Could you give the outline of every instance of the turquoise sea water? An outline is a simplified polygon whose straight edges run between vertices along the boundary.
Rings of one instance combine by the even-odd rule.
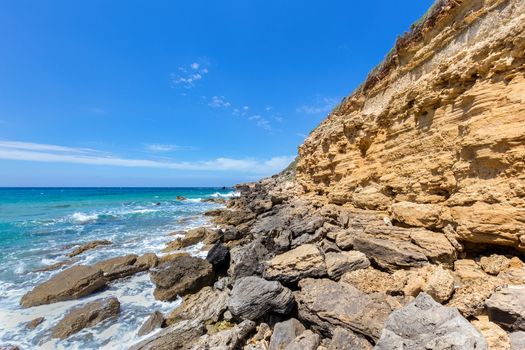
[[[148,252],[160,253],[165,244],[174,239],[169,233],[208,224],[202,212],[220,206],[213,203],[203,203],[200,199],[210,197],[228,197],[234,195],[232,189],[207,188],[0,188],[0,343],[20,344],[22,348],[63,349],[122,349],[139,340],[135,333],[152,310],[168,311],[174,308],[178,302],[167,303],[155,301],[152,295],[153,287],[147,273],[112,283],[107,290],[79,301],[64,302],[25,309],[19,308],[20,297],[37,284],[49,278],[58,271],[38,272],[34,270],[68,259],[66,255],[74,245],[98,239],[109,239],[114,243],[80,254],[78,264],[91,264],[108,258],[132,253],[141,254]],[[81,332],[65,341],[50,340],[49,330],[69,308],[108,295],[116,295],[122,303],[122,310],[118,320],[109,320],[93,328]],[[46,321],[34,330],[25,330],[24,323],[40,316],[46,317]],[[196,255],[205,255],[198,246],[189,250]],[[187,197],[185,201],[176,200],[177,195]]]

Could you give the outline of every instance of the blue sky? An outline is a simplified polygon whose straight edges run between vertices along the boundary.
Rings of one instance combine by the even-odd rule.
[[[0,0],[0,186],[221,186],[254,179],[277,172],[292,160],[306,135],[323,119],[333,106],[362,82],[369,70],[379,63],[399,36],[430,7],[432,1],[297,1],[267,0],[211,1],[134,1]]]

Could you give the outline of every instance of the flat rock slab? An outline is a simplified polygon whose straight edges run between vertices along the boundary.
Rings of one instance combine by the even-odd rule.
[[[331,336],[334,329],[340,327],[354,331],[374,339],[378,339],[382,328],[388,316],[392,311],[402,306],[394,298],[381,293],[365,294],[349,284],[337,282],[327,279],[304,279],[299,282],[300,291],[294,293],[298,306],[299,319],[326,335]]]
[[[174,324],[166,328],[146,339],[130,347],[130,350],[170,350],[189,349],[192,343],[202,335],[204,334],[205,328],[203,324],[197,321],[191,320],[186,320]]]
[[[154,293],[155,299],[168,301],[173,300],[179,295],[182,296],[187,294],[196,292],[205,286],[212,284],[214,275],[212,264],[205,260],[187,255],[178,255],[172,259],[158,266],[150,271],[150,277],[156,286]]]
[[[207,323],[212,322],[217,322],[222,314],[227,310],[227,305],[229,298],[229,294],[227,290],[222,291],[214,289],[210,287],[204,287],[197,293],[185,296],[182,304],[174,309],[166,318],[167,325],[170,325],[183,320],[196,320]]]
[[[113,297],[93,301],[79,307],[71,309],[53,329],[52,334],[53,338],[65,339],[71,335],[78,332],[87,327],[91,327],[111,317],[118,315],[120,311],[120,304],[117,298]]]
[[[486,301],[486,306],[489,317],[491,321],[510,331],[525,331],[525,286],[510,286],[497,291]]]
[[[267,262],[267,266],[263,274],[265,278],[272,280],[277,280],[286,283],[292,283],[307,277],[321,277],[327,274],[326,265],[324,255],[318,247],[313,244],[305,244],[285,253],[276,256]]]
[[[35,287],[34,289],[23,296],[20,303],[24,307],[28,307],[81,298],[94,292],[104,287],[107,281],[101,270],[92,266],[78,265],[63,271],[57,274],[49,280]]]
[[[81,245],[74,249],[69,253],[66,255],[69,257],[74,257],[88,250],[94,249],[95,248],[99,246],[108,245],[112,244],[112,242],[108,240],[96,240]]]
[[[486,350],[488,346],[486,341],[477,329],[461,316],[457,309],[445,307],[436,302],[427,293],[420,293],[416,299],[404,307],[395,311],[389,316],[375,349],[380,350],[390,350],[401,349],[406,350],[439,349]]]
[[[270,312],[274,312],[280,314],[286,314],[290,312],[293,306],[293,296],[291,291],[276,281],[268,281],[262,278],[253,276],[238,279],[235,283],[231,293],[231,297],[228,305],[229,309],[233,315],[242,319],[255,320]]]
[[[247,320],[245,320],[229,329],[212,334],[207,334],[199,338],[189,349],[194,350],[209,350],[213,349],[222,350],[234,350],[239,349],[241,345],[248,335],[254,331],[256,327],[255,322]]]

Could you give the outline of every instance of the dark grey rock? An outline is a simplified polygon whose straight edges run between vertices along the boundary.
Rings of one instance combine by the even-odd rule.
[[[206,260],[210,262],[214,267],[217,270],[227,267],[229,263],[230,254],[229,249],[220,242],[216,242],[213,246],[207,253]]]
[[[486,307],[490,321],[491,321],[510,331],[525,331],[525,286],[510,286],[497,291],[486,301]]]
[[[257,275],[261,275],[264,269],[263,262],[272,255],[263,243],[264,239],[260,238],[242,246],[237,246],[231,249],[230,254],[230,266],[228,270],[228,275],[235,279],[248,276]]]
[[[358,335],[351,331],[340,327],[338,327],[333,331],[333,335],[327,350],[372,350],[372,346],[368,340],[363,337]]]
[[[285,321],[276,323],[274,327],[272,335],[270,339],[269,350],[280,350],[285,349],[287,345],[291,343],[295,338],[305,331],[305,327],[295,318],[292,318]]]
[[[286,348],[286,350],[316,350],[319,345],[321,340],[319,335],[315,333],[310,330],[306,330],[301,334],[294,339]]]

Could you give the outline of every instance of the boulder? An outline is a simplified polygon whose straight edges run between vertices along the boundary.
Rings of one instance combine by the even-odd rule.
[[[510,350],[511,347],[509,335],[500,327],[496,323],[490,322],[487,316],[479,316],[478,319],[471,321],[472,325],[484,336],[487,342],[489,349]]]
[[[262,278],[253,276],[237,279],[231,292],[231,297],[228,304],[229,309],[233,315],[241,319],[256,320],[262,316],[270,312],[281,314],[286,314],[290,312],[293,306],[293,297],[292,293],[289,289],[284,287],[278,281],[268,281]]]
[[[309,278],[299,281],[300,291],[294,293],[298,306],[299,319],[324,335],[331,336],[334,329],[339,326],[359,333],[373,339],[378,339],[384,323],[390,313],[401,306],[393,297],[378,293],[366,294],[346,283],[340,283],[327,279],[313,279]]]
[[[286,348],[294,339],[305,331],[305,327],[295,318],[291,318],[285,321],[276,323],[273,330],[271,337],[269,346],[269,350],[281,350]]]
[[[423,204],[404,201],[392,203],[391,207],[392,219],[394,220],[410,226],[415,226],[429,228],[442,228],[444,224],[444,220],[448,219],[451,215],[446,212],[446,207],[436,204]]]
[[[158,311],[154,311],[146,320],[142,325],[139,330],[137,334],[139,335],[137,336],[143,336],[150,333],[156,329],[161,327],[165,321],[162,313]]]
[[[337,327],[333,332],[332,338],[328,345],[327,350],[372,350],[372,346],[365,337],[360,336],[349,330],[339,327]]]
[[[228,270],[228,275],[234,279],[254,275],[262,275],[264,268],[263,263],[271,254],[263,243],[265,241],[261,238],[251,241],[251,242],[241,246],[237,246],[231,249],[230,254],[230,266]]]
[[[216,242],[211,249],[207,252],[206,260],[212,264],[216,270],[221,270],[229,265],[230,255],[229,249],[220,242]]]
[[[192,350],[209,350],[213,349],[222,350],[237,350],[250,333],[254,331],[256,326],[255,322],[248,320],[244,320],[244,321],[228,329],[212,334],[207,334],[199,338],[190,348]]]
[[[470,350],[487,349],[487,343],[479,331],[460,315],[457,309],[445,307],[436,302],[427,293],[421,293],[415,300],[404,307],[395,311],[389,316],[381,333],[381,337],[377,343],[375,349],[382,350],[402,349],[407,350],[436,349],[455,349]]]
[[[134,254],[129,254],[131,255],[122,256],[108,259],[100,262],[93,266],[103,271],[105,278],[110,281],[115,279],[127,277],[136,273],[140,271],[143,271],[148,268],[143,269],[135,264],[137,260],[138,256]]]
[[[454,277],[450,271],[442,268],[443,267],[439,266],[432,273],[426,282],[425,286],[423,287],[423,291],[430,295],[433,299],[440,303],[443,303],[450,299],[454,291]]]
[[[45,318],[43,317],[38,317],[26,323],[25,326],[26,329],[32,330],[36,328],[45,321]]]
[[[203,324],[194,320],[186,320],[174,324],[166,328],[165,328],[146,339],[130,347],[130,350],[185,350],[190,348],[192,343],[194,343],[199,337],[205,333],[205,328]]]
[[[456,288],[452,297],[448,303],[448,306],[454,307],[458,309],[464,317],[477,316],[483,313],[485,309],[485,302],[502,283],[498,280],[494,278],[481,278],[475,279],[465,280],[461,285]]]
[[[310,244],[305,244],[287,252],[276,256],[267,262],[267,266],[264,272],[264,277],[271,280],[277,280],[286,283],[292,283],[307,277],[321,277],[326,275],[326,265],[323,253],[320,250],[316,245]]]
[[[248,210],[223,210],[220,214],[213,219],[214,223],[234,226],[238,226],[254,219],[256,215],[252,211]]]
[[[163,252],[167,252],[184,248],[194,245],[202,241],[205,244],[212,244],[220,239],[219,233],[215,230],[208,228],[204,227],[200,227],[194,229],[188,230],[185,234],[183,238],[170,242],[167,247],[163,249]]]
[[[320,343],[320,336],[310,330],[306,330],[301,334],[294,339],[285,349],[288,350],[316,350]]]
[[[81,245],[74,249],[69,253],[66,255],[69,257],[74,257],[88,250],[90,250],[103,245],[108,245],[112,244],[112,242],[108,240],[95,240]]]
[[[525,284],[525,265],[518,257],[514,257],[509,260],[509,265],[502,269],[500,273],[496,276],[500,279],[511,285],[513,284],[517,285],[521,284]]]
[[[141,271],[149,270],[149,269],[157,266],[159,261],[159,260],[156,254],[152,253],[147,253],[143,255],[138,257],[134,265],[138,267]]]
[[[509,331],[525,331],[525,286],[510,286],[497,291],[486,301],[486,306],[489,317],[491,321],[499,325]]]
[[[184,201],[188,199],[187,198],[183,196],[176,196],[176,200],[180,201]]]
[[[509,335],[511,346],[511,350],[521,350],[525,349],[525,332],[523,331],[517,331],[519,332],[514,332]]]
[[[81,265],[77,265],[58,273],[49,280],[37,286],[31,291],[25,294],[19,303],[24,307],[28,307],[68,300],[77,299],[90,294],[104,287],[107,281],[103,276],[103,272],[99,269],[91,266]]]
[[[454,269],[455,273],[459,279],[463,282],[471,280],[484,279],[490,278],[483,270],[474,260],[468,259],[460,259],[454,262]]]
[[[482,256],[480,260],[480,265],[483,270],[487,273],[493,275],[497,275],[503,270],[509,267],[510,263],[509,259],[502,255],[493,254],[489,256]]]
[[[76,333],[85,328],[93,326],[111,317],[118,315],[120,311],[120,304],[117,298],[113,297],[93,301],[79,307],[71,309],[52,330],[52,337],[55,338],[64,339],[75,333]]]
[[[344,273],[355,270],[364,269],[370,266],[370,263],[366,255],[358,251],[348,251],[339,253],[335,252],[330,252],[325,254],[325,258],[327,269],[328,276],[332,279],[338,280]]]
[[[154,293],[155,299],[168,301],[173,300],[179,295],[182,296],[186,294],[196,292],[202,288],[213,283],[214,274],[212,265],[206,260],[186,255],[179,255],[170,260],[165,262],[155,268],[150,270],[150,277],[156,286]]]
[[[217,322],[221,316],[227,309],[228,297],[229,299],[228,291],[222,291],[216,290],[210,287],[205,287],[198,291],[197,293],[185,296],[181,305],[175,308],[166,318],[166,323],[170,325],[183,320],[197,320],[204,323]]]

